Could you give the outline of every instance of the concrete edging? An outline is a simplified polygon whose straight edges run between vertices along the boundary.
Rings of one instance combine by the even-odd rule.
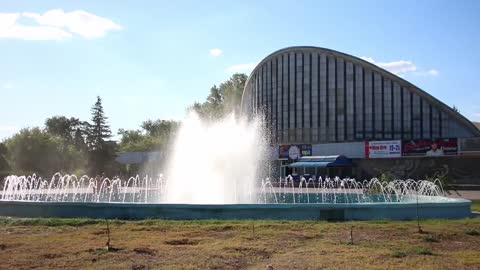
[[[330,203],[322,204],[238,204],[216,205],[170,204],[116,203],[50,202],[8,201],[0,201],[0,216],[31,217],[90,218],[133,219],[146,219],[150,218],[186,220],[197,219],[265,219],[288,220],[372,220],[376,219],[409,220],[417,219],[417,203],[384,203],[334,204]],[[470,208],[472,202],[462,199],[454,199],[447,202],[428,203],[424,202],[418,204],[418,216],[423,219],[428,218],[455,219],[469,217],[471,213]]]

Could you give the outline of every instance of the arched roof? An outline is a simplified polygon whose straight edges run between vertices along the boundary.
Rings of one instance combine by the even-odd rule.
[[[388,71],[360,58],[344,53],[330,49],[312,46],[291,46],[276,51],[270,54],[257,64],[246,81],[244,90],[242,96],[242,104],[243,102],[245,93],[253,74],[255,74],[260,67],[271,59],[277,56],[285,53],[299,51],[303,52],[310,51],[318,53],[322,53],[336,57],[340,57],[355,64],[357,64],[378,73],[387,78],[398,83],[432,104],[437,106],[441,110],[445,112],[454,119],[465,126],[476,136],[480,136],[480,130],[470,121],[461,114],[455,111],[450,107],[418,87],[406,80]],[[241,106],[243,109],[243,104]]]

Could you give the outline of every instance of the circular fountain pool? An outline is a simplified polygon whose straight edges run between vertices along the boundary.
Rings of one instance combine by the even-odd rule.
[[[470,215],[471,201],[446,197],[439,181],[396,180],[389,182],[382,182],[375,178],[368,181],[356,181],[352,179],[303,179],[296,184],[291,177],[275,180],[266,179],[255,185],[241,191],[228,187],[228,192],[199,197],[197,201],[185,201],[173,198],[169,192],[169,182],[162,177],[133,177],[124,180],[120,178],[91,178],[87,176],[64,175],[56,174],[49,180],[34,176],[9,176],[5,178],[0,203],[0,216],[38,217],[76,217],[138,219],[153,218],[176,219],[286,219],[290,220],[311,219],[334,220],[357,220],[386,219],[405,220],[418,218],[464,218]],[[181,194],[189,199],[196,194]]]

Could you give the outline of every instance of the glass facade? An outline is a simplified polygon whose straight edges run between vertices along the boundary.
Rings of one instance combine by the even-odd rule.
[[[243,98],[243,109],[255,114],[263,115],[271,134],[272,143],[279,144],[306,143],[317,143],[374,140],[460,137],[461,134],[476,133],[461,125],[455,118],[442,104],[408,83],[361,60],[321,49],[297,49],[282,52],[268,58],[257,67],[248,80]]]

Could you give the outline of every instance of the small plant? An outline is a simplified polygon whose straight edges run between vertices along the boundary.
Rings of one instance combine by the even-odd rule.
[[[200,241],[195,239],[191,239],[184,238],[180,239],[174,239],[165,241],[165,244],[170,245],[176,246],[187,245],[196,245],[200,243]]]
[[[255,225],[256,224],[252,223],[252,238],[255,238]]]
[[[473,236],[480,236],[480,230],[472,229],[467,229],[466,231],[465,229],[465,234]]]
[[[429,235],[431,234],[427,235],[423,238],[424,240],[424,241],[432,243],[436,243],[439,242],[439,239],[437,238],[433,235]]]
[[[353,225],[351,225],[350,228],[350,233],[349,244],[352,245],[354,244],[353,235]]]
[[[427,247],[416,247],[418,248],[414,248],[416,249],[414,250],[416,254],[421,255],[433,255],[433,253],[431,249]]]
[[[110,220],[106,219],[107,231],[107,237],[106,248],[105,246],[106,251],[110,251],[112,249],[110,245],[110,232],[109,221]]]
[[[388,171],[385,171],[381,173],[378,179],[382,182],[388,182],[386,183],[393,181],[395,177]]]
[[[391,256],[395,258],[403,258],[407,256],[408,254],[406,252],[402,251],[394,251]]]
[[[420,234],[424,233],[424,232],[421,227],[420,223],[419,210],[419,203],[418,196],[418,192],[417,190],[416,201],[416,217],[418,233]]]

